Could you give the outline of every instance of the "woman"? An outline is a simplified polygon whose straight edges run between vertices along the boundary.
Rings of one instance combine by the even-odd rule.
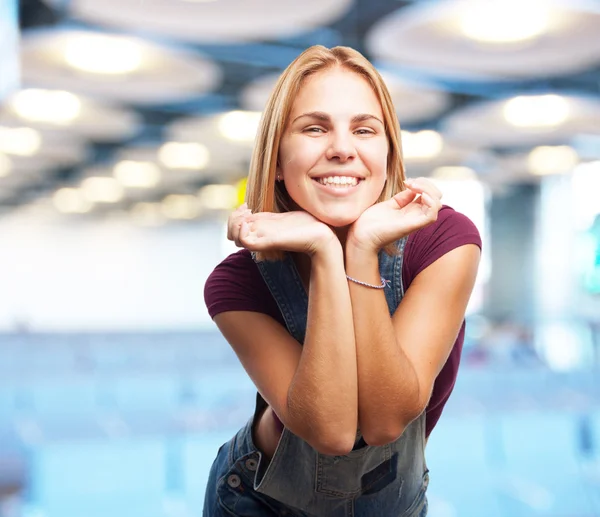
[[[441,193],[427,179],[405,180],[399,126],[389,94],[376,69],[352,48],[314,46],[305,51],[283,72],[266,106],[256,142],[248,182],[247,204],[230,215],[227,237],[245,249],[230,256],[216,268],[206,283],[205,296],[210,313],[259,391],[254,417],[219,451],[210,472],[204,507],[204,517],[231,516],[426,516],[428,472],[424,457],[425,442],[454,384],[464,331],[464,313],[475,281],[481,244],[477,230],[467,218],[440,204]]]

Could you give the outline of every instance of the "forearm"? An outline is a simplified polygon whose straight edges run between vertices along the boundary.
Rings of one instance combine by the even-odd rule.
[[[288,404],[290,411],[301,418],[304,432],[310,442],[342,449],[353,443],[358,423],[357,374],[356,350],[352,318],[352,310],[343,261],[342,247],[338,244],[312,256],[306,336],[300,361],[288,393]]]
[[[349,288],[353,314],[357,359],[358,397],[359,425],[367,443],[374,445],[386,443],[394,439],[414,417],[420,399],[419,386],[416,374],[396,338],[384,291],[349,282]],[[374,285],[379,285],[381,281],[379,273],[377,253],[347,248],[346,253],[346,268],[348,275]]]

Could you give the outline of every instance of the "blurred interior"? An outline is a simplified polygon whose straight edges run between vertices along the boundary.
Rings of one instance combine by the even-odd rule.
[[[353,46],[372,60],[388,83],[400,119],[407,175],[432,177],[444,190],[443,202],[471,217],[483,235],[484,249],[478,280],[467,314],[467,333],[457,386],[426,448],[430,471],[429,510],[431,517],[600,516],[600,4],[593,0],[418,1],[358,0],[24,0],[0,0],[0,305],[0,517],[200,517],[207,473],[217,450],[253,413],[255,389],[205,311],[202,286],[215,265],[235,249],[223,231],[228,213],[242,202],[253,139],[262,108],[278,74],[304,49],[312,44]]]

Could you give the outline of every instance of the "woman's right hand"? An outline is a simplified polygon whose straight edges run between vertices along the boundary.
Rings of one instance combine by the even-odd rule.
[[[338,240],[331,228],[308,213],[303,211],[294,211],[281,213],[261,212],[254,214],[244,204],[231,214],[228,221],[228,239],[233,241],[238,247],[242,247],[252,251],[273,251],[277,250],[304,253],[312,256],[323,248]]]

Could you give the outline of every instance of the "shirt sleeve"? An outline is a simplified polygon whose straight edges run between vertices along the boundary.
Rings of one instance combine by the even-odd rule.
[[[233,311],[247,311],[264,313],[282,323],[281,314],[250,253],[246,250],[242,250],[229,256],[215,268],[206,281],[204,288],[204,296],[206,305],[211,318],[222,312]]]
[[[403,272],[403,283],[406,290],[417,275],[443,255],[456,248],[468,244],[474,244],[481,248],[482,244],[480,234],[473,222],[465,215],[456,211],[445,204],[440,211],[436,222],[411,234],[406,245]]]

